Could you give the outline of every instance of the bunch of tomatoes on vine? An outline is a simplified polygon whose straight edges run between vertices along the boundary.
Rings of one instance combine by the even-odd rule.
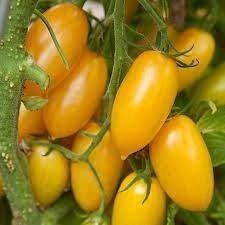
[[[55,207],[55,214],[63,212],[56,224],[64,225],[225,225],[225,47],[224,43],[225,31],[225,5],[222,0],[188,1],[181,0],[173,1],[160,0],[90,1],[49,1],[39,0],[31,18],[24,45],[27,52],[36,65],[48,75],[45,87],[40,87],[37,82],[26,80],[21,91],[21,103],[18,114],[17,137],[21,154],[25,156],[25,172],[39,212],[47,212]],[[7,179],[3,176],[0,187],[0,222],[2,217],[2,224],[10,224],[12,213],[7,201],[7,190],[4,186]],[[66,197],[67,198],[57,209],[57,204]],[[2,157],[7,160],[7,156]]]

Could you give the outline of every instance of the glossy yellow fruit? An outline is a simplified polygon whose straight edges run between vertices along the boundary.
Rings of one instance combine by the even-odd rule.
[[[19,115],[18,126],[18,139],[21,140],[33,134],[44,134],[46,129],[45,128],[45,127],[43,119],[42,110],[31,111],[27,110],[23,103],[21,103]]]
[[[64,158],[62,154],[56,151],[51,152],[48,156],[44,156],[48,150],[48,148],[44,146],[37,145],[37,146],[32,147],[32,152],[28,159],[29,176],[31,184],[32,189],[36,200],[39,204],[46,207],[58,199],[63,192],[66,187],[68,183],[69,175],[69,165],[68,160]]]
[[[132,18],[132,17],[136,11],[138,7],[138,3],[139,4],[137,0],[125,0],[125,22],[129,22]]]
[[[107,66],[104,58],[87,49],[81,59],[80,63],[73,68],[68,76],[55,90],[53,90],[49,96],[49,101],[47,105],[44,109],[44,120],[48,131],[52,138],[59,138],[66,137],[73,134],[83,127],[91,118],[97,110],[103,96],[106,84],[107,78]]]
[[[137,57],[123,81],[117,93],[113,106],[111,124],[112,137],[115,144],[120,152],[122,158],[126,158],[129,155],[141,149],[151,141],[165,121],[173,105],[177,92],[177,67],[174,61],[155,51],[146,51]]]
[[[173,201],[177,203],[181,207],[193,211],[205,211],[209,205],[212,198],[214,183],[212,162],[206,145],[197,127],[191,119],[186,116],[180,115],[182,116],[177,116],[165,123],[153,141],[150,145],[150,156],[153,167],[157,177],[162,187],[167,193]]]
[[[78,63],[84,48],[85,48],[88,36],[89,26],[87,18],[83,10],[71,3],[63,3],[52,7],[43,14],[50,24],[63,51],[71,67],[74,64]],[[26,37],[26,48],[29,53],[33,58],[35,62],[39,66],[50,76],[50,83],[49,90],[55,87],[65,78],[66,74],[66,69],[47,28],[45,24],[40,20],[42,19],[38,19],[33,23],[32,23]],[[24,93],[27,95],[42,95],[42,93],[37,85],[31,81],[27,81],[25,87]]]
[[[123,192],[119,192],[125,189],[127,186],[135,177],[135,173],[133,173],[124,179],[116,196],[113,209],[112,221],[112,225],[163,225],[166,211],[166,197],[164,192],[160,186],[158,181],[154,177],[152,180],[150,194],[147,200],[143,203],[146,193],[147,188],[146,184],[143,180],[139,180],[130,187],[130,188]]]
[[[179,35],[178,36],[174,45],[175,49],[181,52],[185,51],[193,47],[193,49],[188,53],[189,57],[181,56],[177,58],[186,64],[190,64],[192,60],[198,59],[199,63],[197,66],[188,68],[183,68],[179,67],[179,90],[181,90],[189,86],[199,78],[207,67],[213,56],[215,48],[215,43],[214,39],[211,34],[205,31],[195,28],[189,28]]]
[[[109,130],[105,135],[103,139],[93,152],[90,157],[90,161],[95,168],[100,178],[105,190],[107,200],[106,203],[108,204],[111,200],[113,196],[118,182],[122,172],[123,162],[120,158],[120,156],[112,142]],[[101,198],[100,197],[100,190],[97,182],[95,177],[87,164],[83,162],[76,163],[71,163],[71,179],[72,188],[75,198],[77,202],[83,210],[88,211],[93,211],[98,209],[100,205]],[[73,147],[73,151],[79,154],[83,153],[91,143],[91,139],[87,137],[78,134],[74,141]],[[83,131],[93,134],[99,133],[100,127],[96,123],[89,123]]]

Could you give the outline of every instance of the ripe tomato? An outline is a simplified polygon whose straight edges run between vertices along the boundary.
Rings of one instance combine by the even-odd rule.
[[[64,158],[62,154],[56,151],[51,152],[49,156],[43,156],[48,152],[48,148],[44,146],[37,145],[32,148],[32,152],[28,159],[29,178],[30,178],[31,185],[36,201],[41,205],[45,207],[56,201],[58,197],[62,194],[68,183],[69,175],[69,165],[68,160]]]
[[[192,120],[187,117],[188,116],[177,116],[165,123],[153,141],[150,145],[150,156],[153,167],[161,185],[174,202],[175,202],[181,207],[193,211],[202,211],[207,209],[212,197],[214,184],[212,163],[210,157],[207,147],[197,127]]]
[[[88,21],[84,12],[78,7],[73,4],[69,3],[63,3],[55,6],[46,11],[44,15],[50,24],[63,51],[70,65],[78,63],[80,57],[86,44],[87,39],[88,35],[89,27]],[[41,20],[42,19],[37,19],[30,27],[27,34],[26,41],[26,46],[27,50],[32,56],[35,62],[39,66],[50,76],[50,85],[49,89],[52,89],[64,79],[66,74],[66,69],[51,37],[45,25]],[[31,95],[38,95],[42,94],[42,93],[37,85],[30,81],[28,81],[25,86],[24,94]]]
[[[90,156],[90,161],[95,168],[100,178],[105,190],[107,203],[108,204],[111,200],[113,196],[118,182],[122,172],[123,162],[120,158],[120,156],[112,142],[110,132],[108,131],[99,145],[98,145]],[[71,163],[71,178],[72,188],[75,198],[77,202],[83,210],[88,211],[93,211],[99,209],[101,199],[100,194],[100,190],[97,182],[95,177],[89,167],[85,162],[80,162],[76,163]],[[79,154],[83,153],[91,143],[91,139],[87,137],[81,135],[77,135],[75,139],[72,147],[73,151]],[[92,122],[88,124],[84,131],[93,134],[97,134],[101,128],[97,124]]]
[[[115,199],[113,210],[112,221],[112,225],[150,225],[148,224],[155,225],[163,225],[166,209],[166,197],[164,192],[161,188],[158,182],[155,178],[152,178],[151,188],[150,193],[147,200],[143,203],[146,193],[147,189],[146,184],[143,180],[139,180],[130,187],[130,188],[123,192],[119,192],[125,189],[127,186],[135,177],[135,173],[132,173],[124,179],[120,187]]]
[[[128,22],[129,22],[136,11],[138,7],[138,3],[139,4],[137,0],[125,0],[125,21]]]
[[[21,103],[19,115],[18,126],[18,139],[21,140],[28,136],[32,134],[44,134],[46,129],[45,128],[45,127],[42,115],[42,110],[31,111],[27,110],[23,103]]]
[[[122,158],[125,158],[132,153],[138,151],[150,142],[156,134],[165,121],[170,111],[177,93],[177,68],[175,62],[156,51],[146,51],[139,56],[134,62],[123,81],[117,93],[113,107],[111,123],[112,138],[121,154]]]
[[[188,64],[189,64],[192,60],[197,59],[199,60],[199,64],[197,66],[188,68],[179,68],[179,90],[181,90],[189,86],[200,77],[208,65],[211,60],[212,59],[215,47],[215,43],[214,39],[211,34],[199,29],[195,28],[189,28],[179,35],[178,36],[174,45],[175,49],[176,49],[180,52],[186,51],[187,50],[194,46],[192,50],[188,53],[189,57],[183,56],[178,57],[178,59]]]
[[[203,100],[208,101],[210,100],[215,102],[218,105],[224,105],[225,103],[225,63],[223,63],[217,67],[212,73],[211,75],[200,82],[196,89],[194,93],[194,100],[197,104],[198,103]]]
[[[107,66],[104,58],[88,50],[86,50],[78,66],[76,65],[70,72],[68,76],[49,96],[49,101],[47,105],[44,109],[44,119],[47,129],[52,137],[53,138],[59,138],[68,136],[74,133],[83,127],[90,119],[98,108],[105,89],[107,77]]]

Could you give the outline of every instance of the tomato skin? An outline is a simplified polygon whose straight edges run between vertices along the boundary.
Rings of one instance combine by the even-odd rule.
[[[52,151],[48,156],[43,156],[48,152],[48,148],[44,146],[37,146],[32,147],[32,152],[28,159],[28,168],[31,185],[36,201],[41,205],[45,207],[48,206],[58,199],[63,192],[66,187],[68,183],[69,175],[69,165],[68,160],[64,158],[62,154],[56,151]]]
[[[117,93],[113,106],[111,123],[112,137],[115,144],[120,152],[123,159],[124,159],[129,155],[141,149],[151,141],[165,121],[170,111],[177,93],[177,68],[175,63],[170,59],[155,51],[146,51],[139,56],[134,62],[123,81]]]
[[[110,202],[115,192],[116,187],[122,172],[123,162],[120,158],[120,156],[112,142],[110,132],[108,131],[99,145],[98,145],[90,156],[90,161],[95,168],[100,178],[105,190],[107,199],[107,204]],[[71,163],[71,180],[72,188],[74,195],[75,199],[82,209],[88,212],[97,210],[99,208],[101,199],[100,194],[100,190],[97,182],[95,177],[89,167],[85,162],[80,162],[76,163]],[[83,153],[91,143],[91,139],[87,137],[78,134],[74,141],[72,149],[75,152],[79,154]],[[92,134],[96,134],[100,131],[100,126],[93,122],[88,124],[84,131]]]
[[[132,19],[132,17],[136,11],[138,7],[139,4],[137,0],[125,0],[125,22],[129,23],[128,22]]]
[[[198,59],[199,63],[197,66],[188,68],[183,68],[179,67],[179,90],[181,90],[188,87],[194,82],[198,79],[199,79],[211,60],[213,56],[215,48],[215,43],[214,39],[211,34],[205,31],[195,28],[189,28],[179,35],[178,36],[174,45],[175,49],[181,52],[185,51],[193,47],[193,49],[188,53],[189,57],[181,56],[177,58],[186,64],[190,64],[192,60]]]
[[[104,58],[88,50],[86,50],[78,66],[75,66],[70,72],[67,78],[54,90],[53,90],[49,96],[49,101],[47,105],[44,109],[44,120],[47,128],[52,138],[59,138],[68,136],[75,133],[85,125],[91,118],[97,110],[104,92],[106,84],[107,78],[107,66]]]
[[[166,197],[164,192],[161,188],[157,179],[153,178],[152,179],[150,194],[148,198],[143,205],[142,203],[145,197],[146,191],[146,185],[143,180],[139,180],[130,187],[125,192],[119,192],[125,189],[129,183],[136,177],[135,173],[132,173],[124,179],[120,187],[115,200],[113,210],[112,221],[112,225],[163,225],[164,220],[166,211]]]
[[[18,139],[21,140],[28,136],[32,134],[44,134],[46,130],[45,127],[43,119],[43,113],[41,109],[40,110],[32,111],[27,110],[23,103],[21,103],[19,115],[18,126]]]
[[[44,15],[50,24],[63,51],[71,67],[74,64],[78,63],[84,48],[85,48],[88,37],[89,27],[88,21],[85,14],[83,10],[73,4],[69,3],[63,3],[55,6],[46,11]],[[56,86],[65,78],[66,74],[66,69],[51,37],[46,27],[43,22],[38,18],[30,27],[27,34],[26,39],[26,48],[28,52],[33,58],[35,62],[39,66],[50,76],[50,83],[49,90]],[[27,81],[24,92],[27,95],[42,95],[42,93],[38,86],[32,81]]]
[[[194,93],[194,100],[197,104],[201,101],[209,101],[209,100],[213,101],[218,105],[224,105],[225,103],[225,63],[223,63],[217,67],[212,73],[209,77],[207,77],[199,83]]]
[[[182,116],[177,116],[165,123],[153,141],[150,145],[150,156],[153,168],[162,187],[167,193],[173,201],[177,203],[181,207],[193,211],[203,211],[207,209],[212,198],[214,183],[212,162],[206,145],[197,127],[191,119],[186,116],[180,115]]]

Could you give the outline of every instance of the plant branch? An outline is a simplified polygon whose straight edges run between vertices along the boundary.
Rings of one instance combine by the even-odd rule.
[[[9,12],[7,16],[7,20],[6,25],[4,29],[4,32],[3,39],[6,40],[4,44],[10,47],[15,51],[21,48],[20,46],[23,46],[26,34],[27,29],[32,15],[37,3],[37,0],[10,0],[10,5]]]
[[[69,69],[69,64],[65,55],[58,41],[50,24],[45,17],[39,10],[35,9],[34,12],[42,21],[46,26],[50,34],[55,45],[62,60],[67,70]]]
[[[71,193],[66,193],[68,194],[65,194],[55,203],[48,209],[46,211],[44,214],[44,218],[42,224],[40,225],[54,225],[58,224],[59,220],[64,217],[64,216],[75,208],[75,203],[73,197]]]
[[[34,64],[33,60],[29,57],[28,58],[24,64],[25,79],[34,81],[35,82],[39,85],[42,90],[46,90],[48,88],[50,80],[48,74],[45,73],[40,67],[35,64]],[[22,72],[23,68],[23,67],[21,67],[20,69]]]

